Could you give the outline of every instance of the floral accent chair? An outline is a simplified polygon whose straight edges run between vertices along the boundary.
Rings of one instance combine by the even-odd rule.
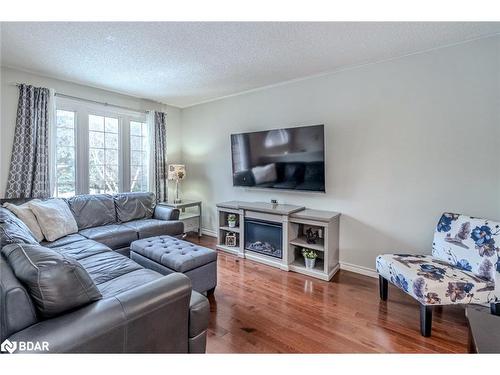
[[[417,300],[420,304],[420,328],[422,336],[430,336],[432,320],[432,307],[437,305],[460,304],[490,304],[492,314],[500,315],[500,247],[500,223],[485,219],[481,219],[458,214],[444,213],[438,223],[435,231],[432,251],[432,255],[385,254],[377,257],[376,266],[379,277],[380,296],[381,300],[387,300],[389,281]]]

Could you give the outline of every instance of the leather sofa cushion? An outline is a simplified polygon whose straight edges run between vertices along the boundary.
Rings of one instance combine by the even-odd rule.
[[[134,229],[138,234],[139,239],[157,236],[162,235],[178,235],[183,233],[184,226],[182,222],[178,221],[168,221],[153,219],[143,219],[139,220],[136,220],[125,223],[123,225]]]
[[[110,224],[108,225],[85,229],[80,231],[79,234],[89,239],[91,239],[104,244],[114,250],[129,246],[131,242],[137,240],[138,236],[135,230],[131,227],[120,224]]]
[[[48,242],[50,241],[44,241],[40,243],[40,245],[45,247],[52,248],[64,246],[78,241],[85,240],[86,238],[80,235],[75,233],[76,234],[71,234],[67,236],[62,237],[54,241]]]
[[[8,244],[17,243],[34,244],[38,244],[35,238],[27,226],[18,218],[11,212],[5,208],[0,207],[0,248]]]
[[[144,218],[149,219],[152,217],[155,204],[155,197],[153,193],[145,193],[142,192],[138,193],[129,193],[115,194],[114,199],[118,222],[127,222]]]
[[[97,285],[100,291],[104,298],[108,298],[129,290],[134,287],[142,285],[162,277],[162,275],[152,270],[142,268],[121,275],[107,281],[101,283]]]
[[[162,277],[162,275],[154,271],[142,267],[130,259],[115,252],[105,245],[93,240],[86,239],[53,249],[63,255],[77,259],[82,266],[87,272],[101,293],[104,298],[108,298],[130,289]]]
[[[63,255],[74,258],[83,266],[98,288],[104,298],[108,298],[161,277],[162,275],[154,271],[142,267],[130,259],[115,252],[105,245],[90,239],[85,239],[58,247],[52,248]]]
[[[177,272],[185,272],[207,264],[211,262],[216,261],[217,257],[216,251],[168,236],[160,236],[156,237],[138,240],[131,244],[130,249],[135,252],[151,260]]]
[[[102,284],[125,274],[142,269],[142,267],[128,258],[113,251],[106,251],[104,252],[98,253],[91,256],[80,259],[79,261],[88,273],[96,285]],[[130,287],[137,286],[131,284]]]
[[[50,318],[97,300],[102,297],[99,291],[87,272],[75,259],[63,255],[51,249],[37,245],[21,244],[13,244],[3,247],[2,251],[17,278],[26,285],[30,295],[41,317]]]
[[[80,261],[83,259],[94,255],[112,251],[109,247],[96,241],[87,239],[83,239],[83,240],[63,245],[59,247],[53,247],[54,250],[66,256],[68,256]]]
[[[77,223],[79,230],[116,223],[116,211],[113,196],[108,194],[101,194],[93,195],[89,194],[87,195],[78,195],[68,199],[67,202],[74,217]]]
[[[12,334],[37,323],[36,310],[27,291],[13,273],[4,256],[0,254],[0,275],[1,279],[0,288],[0,318],[0,342],[2,342]]]

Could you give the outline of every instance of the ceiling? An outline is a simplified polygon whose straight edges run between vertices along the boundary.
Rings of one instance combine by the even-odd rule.
[[[500,23],[455,23],[381,23],[335,22],[323,23],[269,22],[232,23],[216,22],[123,22],[83,23],[29,22],[7,23],[2,24],[2,65],[27,70],[56,78],[80,83],[182,107],[286,81],[324,73],[351,66],[383,60],[484,36],[500,32]]]

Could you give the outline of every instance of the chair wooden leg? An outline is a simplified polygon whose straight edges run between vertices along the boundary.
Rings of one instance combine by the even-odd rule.
[[[491,314],[495,315],[500,316],[500,303],[490,303],[490,310]]]
[[[433,306],[427,305],[422,305],[421,303],[420,308],[420,327],[421,335],[425,337],[427,337],[431,336],[432,320],[432,316]]]
[[[386,301],[388,297],[388,282],[386,279],[379,275],[379,282],[380,298],[381,300]]]

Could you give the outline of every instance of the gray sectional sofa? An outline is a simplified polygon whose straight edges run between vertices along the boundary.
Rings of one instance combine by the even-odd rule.
[[[161,235],[170,235],[174,236],[183,234],[183,223],[178,220],[180,211],[161,205],[155,205],[155,198],[153,193],[124,193],[115,195],[78,195],[66,200],[77,223],[79,233],[62,240],[67,242],[75,240],[90,239],[106,245],[113,250],[124,255],[128,255],[131,242],[139,239]],[[44,246],[52,246],[52,243],[43,243]]]
[[[135,240],[160,235],[181,235],[184,227],[178,220],[179,211],[155,204],[154,194],[145,193],[126,193],[114,195],[86,195],[69,198],[67,202],[76,220],[79,231],[52,242],[37,243],[30,231],[17,217],[5,208],[0,208],[0,235],[2,255],[0,261],[0,343],[7,339],[13,342],[29,341],[49,342],[50,352],[92,352],[205,353],[206,335],[209,317],[209,304],[204,296],[192,290],[190,279],[179,273],[164,276],[157,272],[145,268],[128,258],[130,243]],[[85,305],[46,319],[40,311],[38,301],[33,298],[31,285],[18,279],[26,276],[26,271],[12,255],[18,247],[29,251],[17,251],[21,255],[41,249],[50,249],[57,259],[72,259],[89,275],[101,297]]]

